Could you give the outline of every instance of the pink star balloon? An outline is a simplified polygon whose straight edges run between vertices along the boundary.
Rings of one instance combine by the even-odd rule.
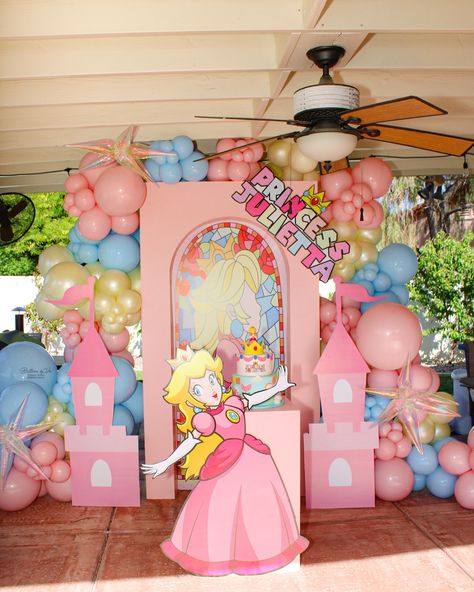
[[[165,152],[151,149],[146,143],[134,142],[134,138],[137,130],[137,126],[128,126],[115,141],[111,140],[99,140],[83,143],[85,144],[69,144],[67,147],[78,148],[99,154],[98,159],[78,171],[100,167],[115,163],[131,169],[138,174],[145,180],[155,182],[143,165],[142,160],[148,158],[156,156],[177,156],[176,152]]]
[[[6,425],[0,424],[0,489],[4,489],[5,483],[12,465],[13,457],[16,454],[31,467],[49,481],[47,476],[42,469],[31,457],[30,449],[24,444],[24,440],[28,440],[52,428],[56,423],[49,423],[20,427],[20,423],[23,416],[28,397],[28,395],[23,401],[16,415],[11,417],[9,422]]]
[[[416,390],[412,387],[410,370],[411,366],[408,359],[401,371],[396,389],[365,389],[367,393],[385,396],[392,399],[385,409],[376,420],[380,423],[397,419],[402,425],[407,436],[422,455],[424,450],[420,438],[419,429],[420,425],[419,418],[419,413],[430,413],[454,418],[460,415],[453,410],[454,402],[445,398],[439,394]]]

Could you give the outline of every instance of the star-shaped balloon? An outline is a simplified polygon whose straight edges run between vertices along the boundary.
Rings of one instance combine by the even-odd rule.
[[[20,427],[20,425],[28,398],[28,395],[23,401],[16,415],[11,417],[9,422],[6,425],[0,424],[0,487],[3,491],[12,463],[15,454],[46,479],[49,480],[47,476],[42,469],[31,457],[31,450],[25,445],[24,440],[28,440],[52,428],[56,422]]]
[[[411,384],[410,361],[408,360],[400,372],[397,389],[365,389],[367,393],[390,397],[391,401],[377,419],[379,423],[391,421],[397,419],[402,425],[406,434],[419,452],[423,455],[423,448],[419,431],[420,424],[418,411],[455,418],[460,416],[453,407],[458,405],[437,393],[415,390]]]
[[[116,140],[99,140],[83,143],[85,144],[69,144],[67,147],[78,148],[99,154],[97,159],[78,171],[100,167],[115,163],[129,168],[140,175],[145,180],[155,182],[143,165],[142,160],[147,158],[159,156],[177,156],[176,152],[167,152],[151,149],[148,144],[133,141],[137,130],[137,126],[129,126],[120,135]]]
[[[324,200],[325,193],[326,192],[322,191],[315,193],[315,188],[313,184],[312,186],[305,191],[301,197],[302,201],[308,205],[311,208],[318,214],[323,213],[332,202],[329,200]]]

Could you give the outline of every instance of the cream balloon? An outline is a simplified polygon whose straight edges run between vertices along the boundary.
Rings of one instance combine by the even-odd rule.
[[[61,319],[66,311],[62,308],[56,306],[44,300],[51,298],[45,294],[43,290],[40,290],[35,299],[35,304],[37,311],[38,315],[42,318],[48,321],[58,320]]]
[[[134,290],[125,290],[118,296],[117,300],[127,314],[130,314],[139,312],[141,308],[141,297],[139,293]]]
[[[316,169],[312,171],[303,175],[303,180],[306,181],[310,181],[319,180],[320,176],[320,174],[318,170]]]
[[[360,241],[359,244],[361,248],[361,255],[359,259],[355,264],[356,271],[360,269],[367,263],[371,262],[376,263],[378,256],[378,252],[375,245],[369,242],[365,241]]]
[[[452,412],[457,413],[458,404],[455,399],[452,395],[446,392],[439,392],[436,394],[446,400],[446,405],[444,406],[447,410]],[[427,417],[433,422],[437,425],[447,424],[452,421],[454,416],[452,416],[441,414],[429,413]]]
[[[433,439],[435,435],[435,424],[429,419],[427,418],[419,424],[419,434],[420,440],[422,444],[426,444],[430,443]]]
[[[126,325],[129,326],[135,325],[137,323],[141,320],[141,313],[139,312],[135,312],[137,313],[132,313],[127,315],[127,320]]]
[[[39,255],[38,264],[38,272],[44,277],[52,267],[59,263],[66,262],[74,262],[74,258],[71,252],[66,247],[58,245],[53,245],[48,247]]]
[[[290,155],[289,166],[295,171],[303,174],[308,173],[314,170],[317,165],[317,161],[308,157],[302,153],[296,144],[294,144],[291,149]]]
[[[289,166],[283,168],[283,179],[289,181],[298,181],[303,180],[303,174],[298,172]]]
[[[64,430],[65,426],[70,425],[75,425],[75,419],[68,412],[64,412],[57,416],[56,422],[57,420],[57,424],[53,427],[51,431],[55,432],[64,437]]]
[[[267,156],[269,161],[274,164],[280,167],[286,167],[289,165],[291,149],[293,145],[283,140],[277,140],[269,145],[267,149]]]
[[[434,425],[434,429],[435,429],[433,438],[431,442],[433,443],[451,435],[451,431],[450,427],[448,423],[436,423],[435,421]]]
[[[112,322],[109,321],[104,318],[102,321],[102,328],[108,333],[113,334],[117,334],[122,332],[124,328],[124,326],[122,323]]]
[[[78,304],[77,309],[82,316],[85,320],[89,320],[89,302],[86,298]],[[94,319],[97,320],[101,320],[98,318]],[[95,296],[94,300],[95,302],[96,298]]]
[[[59,263],[52,267],[45,276],[43,289],[46,295],[51,299],[61,299],[66,291],[68,289],[79,284],[85,284],[90,274],[86,268],[77,263],[68,261]]]
[[[339,276],[343,282],[348,282],[353,276],[355,272],[355,267],[352,263],[345,261],[345,257],[343,260],[337,262],[333,268],[332,277]]]
[[[104,272],[98,280],[96,286],[97,291],[106,294],[117,296],[125,290],[130,289],[131,283],[131,279],[124,271],[110,269]]]
[[[102,266],[102,264],[98,262],[93,262],[95,263],[90,263],[85,266],[91,275],[95,276],[98,280],[100,278],[102,274],[106,271],[106,268]]]
[[[357,230],[356,239],[366,241],[374,244],[378,244],[382,237],[382,227],[372,229],[366,228],[360,228]]]
[[[338,221],[333,219],[328,226],[336,231],[338,235],[338,240],[352,240],[356,239],[357,227],[352,220],[346,222]]]
[[[140,267],[137,267],[128,273],[131,283],[131,289],[132,289],[138,292],[141,292],[141,280]]]
[[[361,256],[362,250],[358,242],[353,240],[354,241],[347,241],[350,247],[350,251],[343,257],[343,261],[353,264],[357,262]]]

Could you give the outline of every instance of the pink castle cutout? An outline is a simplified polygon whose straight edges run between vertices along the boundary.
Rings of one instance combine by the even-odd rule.
[[[65,447],[70,453],[70,459],[72,479],[72,504],[78,506],[140,506],[140,500],[138,463],[138,436],[127,436],[125,426],[112,426],[114,403],[115,379],[118,373],[94,324],[94,286],[95,278],[91,277],[86,285],[75,286],[66,291],[62,300],[55,304],[72,304],[83,298],[89,298],[89,329],[82,343],[79,345],[68,373],[71,379],[73,401],[77,425],[65,427]]]
[[[366,379],[369,368],[342,323],[342,297],[346,296],[358,301],[371,301],[380,299],[370,297],[362,286],[351,284],[341,284],[340,279],[335,277],[336,289],[337,324],[314,370],[318,378],[324,423],[310,424],[308,433],[304,435],[304,448],[306,491],[306,506],[313,508],[373,507],[375,503],[374,472],[374,449],[378,447],[378,430],[373,423],[364,422],[365,394]]]

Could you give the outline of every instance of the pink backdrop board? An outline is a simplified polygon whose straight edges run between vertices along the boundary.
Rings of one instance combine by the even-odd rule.
[[[301,414],[301,429],[307,432],[308,425],[319,418],[319,401],[316,378],[313,374],[313,368],[319,356],[319,307],[318,278],[300,262],[305,255],[292,254],[252,216],[246,212],[245,205],[232,199],[232,193],[242,191],[242,184],[227,182],[202,182],[171,185],[148,185],[147,200],[141,211],[141,263],[145,425],[146,462],[155,462],[168,456],[175,446],[174,415],[172,407],[163,400],[163,388],[170,379],[170,368],[165,361],[175,356],[176,343],[174,326],[175,300],[174,288],[176,267],[186,247],[194,236],[211,224],[220,223],[242,223],[253,229],[265,239],[278,260],[281,275],[285,277],[282,286],[285,322],[285,363],[289,365],[289,376],[297,385],[290,393],[291,400]],[[155,479],[147,479],[147,498],[173,498],[175,494],[175,479],[172,470]],[[301,193],[308,188],[309,183],[295,182],[290,185],[295,193]]]

